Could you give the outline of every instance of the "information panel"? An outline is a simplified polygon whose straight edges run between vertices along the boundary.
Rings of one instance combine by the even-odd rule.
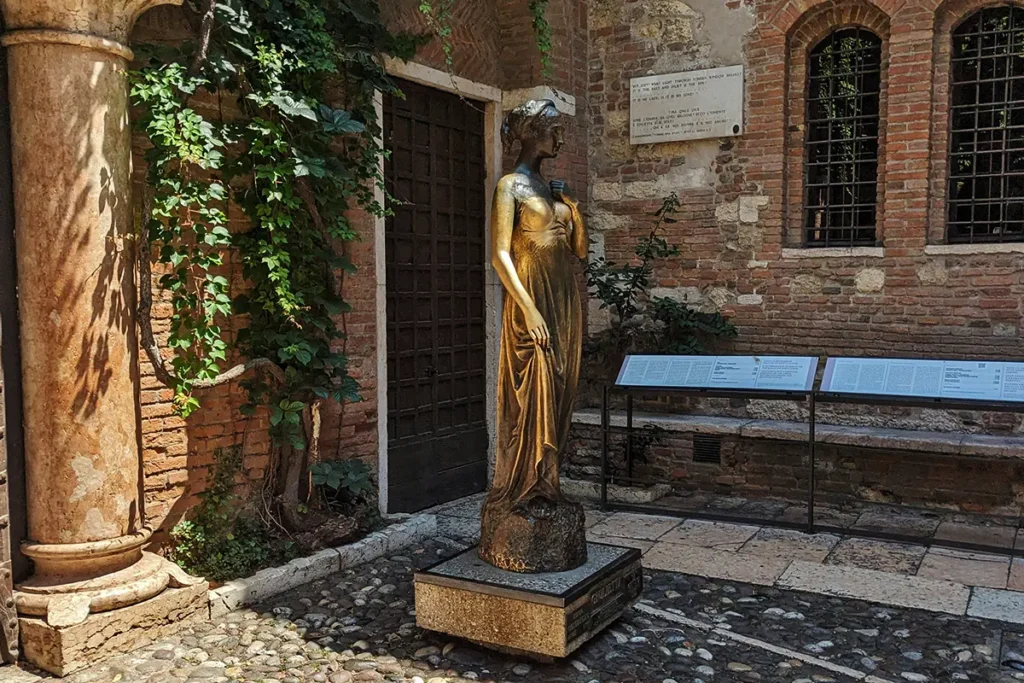
[[[962,400],[1024,402],[1024,363],[981,361],[950,361],[899,359],[831,358],[827,362],[821,388],[822,392]]]
[[[811,391],[818,362],[817,357],[763,356],[696,356],[632,355],[625,358],[616,383],[620,386],[645,387],[788,391]]]
[[[744,79],[743,65],[636,78],[630,80],[630,143],[634,145],[741,135],[743,126]]]

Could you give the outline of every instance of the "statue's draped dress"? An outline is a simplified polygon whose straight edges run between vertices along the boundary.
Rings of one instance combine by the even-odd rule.
[[[581,358],[582,324],[581,301],[573,265],[578,262],[568,242],[573,228],[570,209],[563,203],[536,196],[517,202],[515,223],[511,241],[511,254],[518,276],[546,323],[550,334],[549,348],[545,351],[535,344],[528,331],[523,310],[510,297],[506,297],[502,321],[498,377],[497,446],[493,485],[485,505],[485,516],[523,506],[538,497],[554,502],[563,500],[559,485],[559,456],[564,451],[570,428]]]

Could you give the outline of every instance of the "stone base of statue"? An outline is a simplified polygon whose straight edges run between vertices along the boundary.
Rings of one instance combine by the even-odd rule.
[[[493,566],[480,558],[477,548],[472,548],[414,575],[416,619],[421,628],[463,638],[497,650],[546,657],[566,657],[618,618],[640,594],[642,587],[641,553],[636,549],[589,543],[586,550],[586,563],[570,571],[532,574],[506,571]]]
[[[581,504],[567,500],[551,501],[544,498],[535,498],[525,504],[504,510],[500,505],[484,504],[482,513],[480,557],[496,567],[515,572],[526,573],[570,571],[587,562],[587,545],[585,535],[585,512]]]

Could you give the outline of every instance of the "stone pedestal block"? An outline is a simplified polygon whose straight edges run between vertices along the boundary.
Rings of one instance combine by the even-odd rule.
[[[590,543],[587,549],[588,560],[583,566],[571,571],[552,573],[525,574],[501,570],[480,559],[476,547],[414,575],[417,626],[467,639],[499,650],[549,657],[566,657],[619,617],[642,590],[641,554],[637,549]]]
[[[37,666],[59,676],[65,676],[110,656],[138,648],[170,635],[187,625],[208,619],[209,609],[207,587],[205,583],[166,590],[150,600],[119,609],[90,615],[85,621],[68,627],[56,627],[39,618],[20,618],[22,649],[26,658]]]
[[[509,571],[528,573],[569,571],[578,568],[587,561],[587,546],[585,534],[585,512],[581,504],[567,500],[553,501],[537,498],[524,505],[508,509],[500,505],[485,504],[482,513],[480,557],[496,567]]]

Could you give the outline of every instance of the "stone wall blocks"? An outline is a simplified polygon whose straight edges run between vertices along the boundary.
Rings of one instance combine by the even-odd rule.
[[[859,293],[876,293],[880,292],[884,289],[886,276],[885,271],[879,268],[865,268],[857,273],[855,277],[855,287]]]
[[[757,223],[759,220],[759,215],[760,209],[768,206],[770,202],[769,196],[752,196],[746,195],[739,198],[739,221],[742,223]]]
[[[808,439],[809,430],[806,423],[789,422],[773,420],[754,420],[746,423],[739,429],[739,436],[743,438],[754,438],[787,441],[802,441]]]

